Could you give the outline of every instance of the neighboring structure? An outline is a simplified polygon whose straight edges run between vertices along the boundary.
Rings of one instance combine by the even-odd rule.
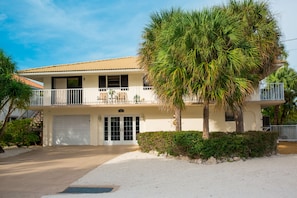
[[[13,111],[10,116],[10,120],[13,120],[25,118],[32,118],[39,112],[31,110],[29,110],[17,109]],[[20,81],[25,84],[29,85],[33,90],[38,90],[43,89],[43,86],[40,84],[24,77],[18,76],[19,75],[14,75],[14,78]],[[0,112],[0,121],[3,121],[5,118],[7,112],[8,106],[8,105],[1,111]]]
[[[137,57],[122,58],[52,66],[31,69],[20,71],[18,74],[44,83],[44,89],[34,90],[34,94],[31,100],[31,109],[43,111],[43,146],[60,145],[102,145],[137,144],[136,135],[138,133],[152,131],[175,131],[173,112],[162,111],[151,86],[145,81],[143,69],[140,68],[137,61]],[[270,106],[280,104],[284,102],[284,92],[282,84],[274,84],[261,87],[255,88],[255,93],[248,98],[244,107],[244,124],[245,130],[262,130],[262,119],[261,108],[265,106]],[[201,101],[197,101],[195,97],[185,97],[186,108],[182,113],[182,126],[183,130],[202,130],[203,116],[203,107]],[[217,109],[213,103],[210,107],[210,131],[235,131],[235,122],[233,116],[221,109]]]

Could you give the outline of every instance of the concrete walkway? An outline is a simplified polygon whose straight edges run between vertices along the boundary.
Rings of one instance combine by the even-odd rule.
[[[50,147],[40,148],[42,147],[35,148],[31,151],[14,157],[0,158],[0,198],[39,197],[50,194],[55,194],[62,191],[72,183],[86,174],[93,169],[107,161],[119,155],[129,151],[133,151],[139,148],[136,146],[69,146],[65,147]]]

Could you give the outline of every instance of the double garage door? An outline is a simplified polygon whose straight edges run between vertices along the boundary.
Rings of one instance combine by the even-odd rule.
[[[53,144],[56,145],[90,145],[90,116],[88,115],[70,115],[66,116],[54,116],[53,121]]]

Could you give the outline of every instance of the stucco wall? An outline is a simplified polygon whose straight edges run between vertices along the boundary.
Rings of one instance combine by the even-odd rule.
[[[55,108],[51,108],[44,110],[44,125],[43,142],[45,146],[52,146],[53,120],[54,115],[90,115],[90,145],[102,145],[104,142],[103,138],[104,132],[103,124],[104,124],[104,116],[122,116],[126,115],[131,116],[140,116],[140,132],[157,131],[174,131],[175,127],[174,123],[173,112],[162,111],[159,106],[151,106],[143,107],[139,106],[131,107],[106,107],[102,108],[96,107],[81,107],[73,108],[67,107]],[[201,106],[193,105],[187,107],[182,113],[182,130],[198,130],[202,131],[203,127],[203,118],[202,113],[203,107]],[[245,130],[261,130],[262,123],[261,110],[259,105],[255,104],[248,104],[244,110],[244,122]],[[235,131],[235,122],[225,122],[225,112],[212,106],[210,108],[210,131]],[[124,108],[124,112],[120,113],[117,111]]]

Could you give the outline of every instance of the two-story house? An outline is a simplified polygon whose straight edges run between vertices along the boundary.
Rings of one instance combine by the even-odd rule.
[[[43,67],[23,70],[18,73],[25,77],[33,79],[44,83],[44,89],[34,90],[30,108],[33,110],[39,110],[43,111],[43,146],[60,145],[104,145],[137,144],[136,135],[139,133],[151,131],[175,131],[173,112],[162,111],[158,98],[154,95],[153,88],[146,81],[144,77],[145,74],[138,64],[137,57],[127,57],[121,58]],[[244,124],[245,130],[262,130],[262,119],[261,110],[262,106],[276,105],[284,102],[283,84],[273,84],[273,85],[255,88],[255,93],[247,99],[244,109]],[[202,130],[203,116],[203,106],[194,98],[185,98],[186,108],[182,113],[182,126],[183,130]],[[222,109],[217,109],[213,103],[210,107],[210,131],[235,131],[235,123],[231,115]]]

